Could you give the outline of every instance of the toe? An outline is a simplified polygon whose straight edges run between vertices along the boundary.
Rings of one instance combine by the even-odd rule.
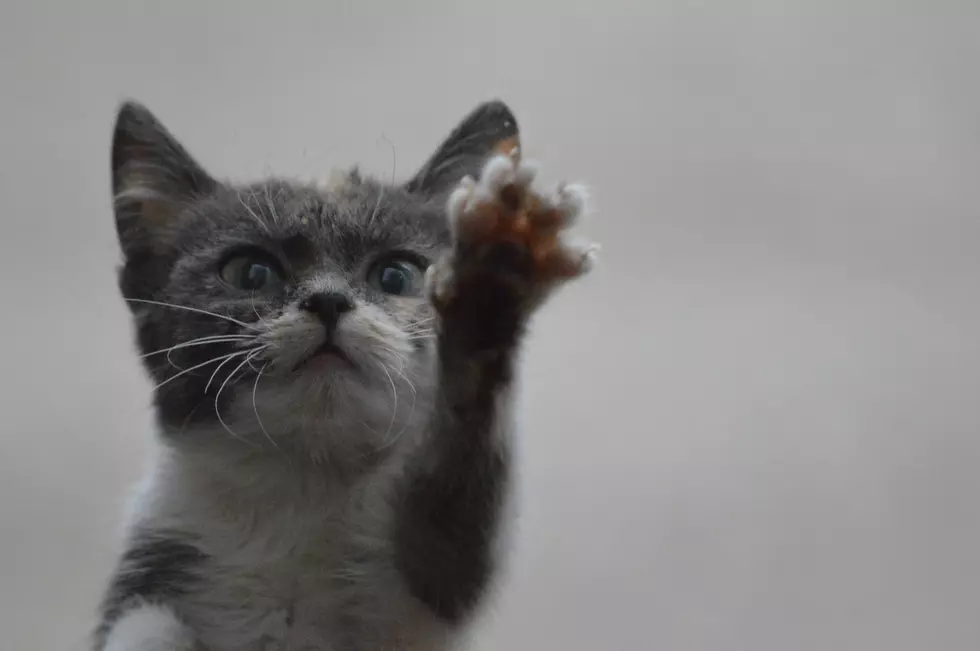
[[[538,172],[538,166],[536,163],[529,161],[522,161],[518,167],[515,174],[515,183],[520,186],[525,188],[531,186]]]
[[[580,184],[560,184],[555,193],[554,201],[555,207],[562,217],[565,227],[570,226],[576,222],[585,211],[588,199],[588,193],[586,188]]]
[[[492,194],[494,194],[502,188],[514,182],[515,178],[515,163],[513,159],[508,156],[503,155],[499,155],[491,158],[485,165],[481,174],[480,185]]]

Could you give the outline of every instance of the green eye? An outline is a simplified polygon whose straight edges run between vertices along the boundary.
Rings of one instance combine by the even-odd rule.
[[[282,281],[276,268],[266,260],[253,256],[244,255],[230,259],[221,269],[220,276],[225,282],[234,287],[248,292],[265,291],[281,286]]]
[[[387,294],[398,296],[418,296],[422,290],[424,273],[420,266],[405,259],[398,258],[386,260],[376,265],[371,274],[369,280],[372,286]]]

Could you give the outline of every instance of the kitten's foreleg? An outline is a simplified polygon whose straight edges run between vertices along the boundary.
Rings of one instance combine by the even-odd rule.
[[[439,315],[439,394],[428,439],[409,466],[398,497],[395,528],[396,564],[413,595],[450,624],[470,613],[491,579],[494,563],[493,550],[510,474],[510,446],[509,397],[518,350],[527,319],[555,286],[590,269],[594,247],[574,247],[561,240],[562,231],[575,220],[584,205],[584,193],[576,186],[562,186],[548,198],[532,192],[533,168],[519,164],[516,155],[491,158],[478,181],[465,178],[449,200],[448,215],[455,239],[453,253],[433,266],[428,277],[430,297]]]

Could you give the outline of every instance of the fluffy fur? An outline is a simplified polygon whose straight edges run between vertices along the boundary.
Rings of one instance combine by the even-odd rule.
[[[593,249],[566,244],[561,233],[583,209],[584,193],[574,185],[544,196],[532,190],[533,168],[519,161],[516,120],[504,104],[490,101],[468,115],[415,176],[401,186],[366,180],[353,172],[321,188],[273,180],[243,187],[219,181],[204,171],[145,108],[129,102],[119,109],[113,142],[112,165],[117,228],[124,256],[119,286],[133,313],[140,352],[152,379],[161,445],[154,471],[145,481],[132,516],[128,546],[108,587],[94,644],[96,651],[448,650],[458,648],[489,590],[498,562],[512,470],[510,409],[517,355],[527,319],[555,287],[589,269]]]

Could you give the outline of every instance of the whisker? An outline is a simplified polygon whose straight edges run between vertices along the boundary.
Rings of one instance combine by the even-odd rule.
[[[397,161],[397,154],[396,149],[394,145],[387,137],[382,131],[382,139],[387,142],[391,149],[392,153],[392,169],[390,183],[392,185],[394,185],[395,175],[396,177]]]
[[[397,161],[397,156],[395,148],[392,142],[382,133],[382,138],[390,146],[392,153],[392,162],[391,185],[393,185],[396,171]],[[368,227],[372,224],[377,216],[383,199],[385,195],[386,186],[382,186],[380,193],[373,212],[368,222]]]
[[[265,184],[265,190],[266,202],[272,216],[273,222],[277,224],[280,222],[279,216],[276,212],[274,204],[274,200],[271,195],[269,184]],[[277,188],[276,198],[277,200],[281,192],[281,188]]]
[[[236,337],[233,339],[229,339],[228,343],[232,343],[243,344],[254,340],[258,337],[254,335],[228,335],[228,337]],[[173,367],[179,370],[184,370],[173,361],[171,356],[176,348],[166,351],[166,361]],[[206,343],[212,343],[211,341]]]
[[[412,393],[417,395],[416,389],[414,385],[404,372],[403,370],[399,369],[393,369],[408,385],[411,389],[414,392]]]
[[[262,421],[257,408],[256,395],[259,382],[266,368],[268,367],[269,363],[267,362],[258,372],[254,383],[252,392],[253,410],[258,424],[263,433],[272,445],[278,449],[278,446],[265,427]]]
[[[223,361],[215,368],[204,389],[204,393],[207,394],[210,387],[221,368],[235,357],[234,356],[228,358]],[[247,350],[238,351],[237,355],[247,355],[254,351],[251,349],[245,349]]]
[[[400,370],[395,370],[405,381],[409,386],[413,393],[412,406],[409,414],[403,426],[399,432],[394,438],[389,445],[394,445],[402,436],[411,423],[411,420],[414,415],[418,395],[415,387],[404,372]]]
[[[408,333],[421,332],[430,332],[434,329],[431,324],[435,319],[435,317],[428,317],[430,318],[423,319],[410,323],[403,328],[404,331]]]
[[[190,372],[216,362],[235,356],[240,355],[243,351],[237,351],[229,354],[213,358],[201,363],[181,371],[166,379],[153,387],[154,391],[167,384],[177,378]]]
[[[383,363],[379,362],[379,365],[389,380],[392,390],[393,399],[392,416],[387,430],[385,433],[385,439],[390,434],[397,416],[397,406],[398,404],[397,389],[391,374]],[[384,447],[387,447],[387,442]]]
[[[228,321],[236,324],[242,327],[253,330],[258,330],[252,325],[225,315],[223,315],[197,308],[169,303],[145,299],[131,298],[125,298],[126,301],[172,308],[210,316]]]
[[[231,373],[224,381],[220,387],[215,397],[214,405],[217,418],[224,429],[233,437],[244,442],[248,443],[247,440],[237,435],[227,424],[221,416],[219,406],[220,395],[228,384],[243,367],[253,358],[261,353],[266,346],[264,346],[249,353],[246,357]]]
[[[139,358],[145,358],[183,348],[210,344],[236,342],[243,340],[255,339],[253,335],[216,335],[196,339],[184,342],[165,348],[160,349],[140,355]]]
[[[255,291],[252,291],[250,295],[250,302],[253,312],[257,318],[260,323],[263,321],[263,318],[257,311],[254,300],[255,298]]]
[[[385,193],[385,186],[382,186],[381,190],[373,212],[368,222],[368,227],[372,224],[378,213]]]
[[[249,214],[255,221],[259,225],[264,228],[265,224],[260,218],[243,199],[240,193],[236,196],[241,204]],[[254,192],[251,192],[252,195],[254,199]]]

